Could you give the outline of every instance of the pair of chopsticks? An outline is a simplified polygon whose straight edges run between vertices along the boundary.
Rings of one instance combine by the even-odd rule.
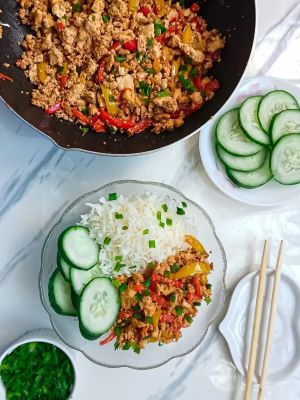
[[[258,343],[260,332],[263,306],[263,302],[265,294],[266,282],[266,275],[269,251],[269,245],[268,241],[265,241],[261,264],[255,310],[250,349],[249,362],[244,396],[244,400],[250,400],[251,392],[258,349]],[[283,241],[281,241],[276,265],[272,294],[271,306],[268,324],[267,336],[262,368],[259,384],[259,390],[257,398],[259,400],[263,400],[264,398],[266,380],[268,371],[271,348],[272,337],[275,319],[276,315],[277,303],[282,268],[283,246]]]

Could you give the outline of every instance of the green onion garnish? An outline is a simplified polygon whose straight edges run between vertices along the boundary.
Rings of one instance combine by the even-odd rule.
[[[133,344],[132,347],[134,352],[138,354],[140,354],[140,350],[141,350],[139,346],[135,344]]]
[[[122,268],[126,265],[124,264],[123,264],[118,261],[115,265],[114,271],[119,272],[121,269]]]
[[[115,350],[119,349],[119,343],[116,341],[114,344],[114,350],[117,351]]]
[[[120,284],[119,283],[116,279],[112,279],[112,281],[111,281],[114,287],[118,288]]]
[[[176,263],[175,263],[171,266],[171,270],[173,274],[174,273],[177,272],[180,268],[180,264]]]
[[[208,283],[207,282],[206,287],[207,289],[211,289],[212,285]]]
[[[151,284],[151,278],[148,277],[144,282],[144,286],[148,288],[149,288],[149,287]]]
[[[139,302],[143,299],[143,295],[140,293],[136,293],[135,295],[135,299]]]
[[[149,229],[145,229],[144,231],[143,229],[143,235],[149,234]]]
[[[185,315],[184,318],[190,325],[193,321],[193,317],[192,319],[189,315]]]
[[[108,196],[108,201],[112,201],[117,200],[117,193],[110,193]]]
[[[153,324],[153,318],[150,316],[146,316],[145,318],[145,322],[151,324]]]
[[[170,302],[171,302],[175,303],[176,301],[176,294],[174,293],[172,294],[171,294],[169,298]]]
[[[85,134],[89,132],[89,127],[85,126],[81,126],[80,129],[83,133],[84,134]]]
[[[82,11],[82,7],[83,7],[81,3],[75,3],[73,6],[73,12],[80,12]]]
[[[157,211],[157,218],[160,222],[161,218],[161,211]]]
[[[128,226],[124,225],[122,228],[122,230],[128,230]]]
[[[172,94],[168,91],[170,90],[162,90],[157,93],[157,97],[161,97],[160,98],[169,96]]]
[[[163,228],[165,227],[165,223],[161,221],[160,220],[159,226]]]
[[[153,38],[147,38],[147,48],[148,48],[152,47],[154,40]]]
[[[201,303],[199,302],[193,302],[193,305],[196,306],[201,306]]]
[[[123,345],[122,350],[129,350],[131,347],[131,343],[127,343]]]
[[[180,81],[185,89],[191,94],[192,93],[196,90],[194,85],[191,80],[187,79],[184,75],[183,72],[179,72],[178,76]]]
[[[120,325],[118,323],[114,330],[114,332],[118,338],[121,334],[121,331],[122,329]]]
[[[184,215],[185,213],[184,209],[179,207],[177,207],[177,214],[180,215]]]
[[[146,97],[150,97],[152,91],[152,87],[148,84],[146,82],[140,81],[139,84],[139,89],[142,95]]]
[[[155,263],[153,262],[149,262],[147,265],[148,268],[153,268],[155,265]]]
[[[114,58],[116,62],[125,62],[126,60],[126,56],[120,55],[116,56],[114,57],[116,58]]]
[[[142,320],[142,315],[137,313],[134,313],[133,316],[135,318],[138,320]]]
[[[207,297],[204,299],[207,305],[212,301],[210,297]]]
[[[163,275],[164,277],[169,278],[171,276],[171,272],[169,271],[165,271]]]
[[[121,284],[119,288],[119,293],[120,293],[124,292],[127,288],[127,283],[125,282]]]
[[[172,219],[168,218],[166,220],[166,224],[169,226],[173,225],[172,224]]]
[[[155,240],[150,240],[149,243],[149,248],[155,248],[156,246]]]
[[[166,212],[168,211],[168,207],[167,204],[164,204],[161,206],[165,213]]]
[[[182,202],[182,205],[185,209],[187,207],[187,203],[186,202]]]
[[[115,259],[115,261],[121,261],[122,260],[122,256],[116,256]]]
[[[136,53],[136,60],[139,61],[140,61],[141,57],[141,53],[142,52],[138,51]]]
[[[156,71],[152,68],[146,68],[145,71],[149,74],[154,74],[155,72]]]
[[[142,292],[143,296],[150,296],[151,292],[149,290],[145,290]]]
[[[110,19],[110,16],[107,14],[103,15],[102,18],[103,22],[107,23]]]
[[[111,94],[109,96],[109,102],[115,102],[116,101],[115,97]]]
[[[154,30],[155,36],[159,36],[164,33],[166,32],[166,28],[165,27],[160,20],[155,20],[154,23]]]
[[[105,237],[104,241],[102,242],[106,245],[108,245],[110,243],[111,239],[110,237]]]
[[[176,315],[179,316],[183,314],[184,313],[184,309],[182,308],[183,307],[177,306],[175,308]]]
[[[86,115],[87,117],[89,114],[88,110],[86,107],[81,109],[82,114]]]
[[[193,67],[190,73],[190,75],[193,79],[194,78],[199,75],[199,71],[197,67]]]
[[[115,218],[118,219],[123,219],[123,214],[121,213],[115,212]]]

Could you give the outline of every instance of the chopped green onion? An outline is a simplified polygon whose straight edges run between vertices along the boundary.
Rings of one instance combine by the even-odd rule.
[[[193,305],[196,306],[201,306],[201,303],[199,302],[193,302]]]
[[[116,341],[114,344],[114,350],[117,351],[115,350],[119,349],[119,343]]]
[[[87,134],[89,131],[89,127],[85,126],[81,126],[80,129],[83,133],[83,134]]]
[[[156,246],[155,240],[150,240],[149,243],[149,248],[155,248]]]
[[[172,224],[172,219],[168,218],[166,220],[166,224],[169,226],[173,225]]]
[[[121,284],[119,288],[119,293],[123,293],[127,288],[127,283],[125,282]]]
[[[136,293],[135,295],[135,299],[139,302],[143,299],[143,295],[140,293]]]
[[[114,214],[116,219],[123,219],[123,214],[121,213],[115,212]]]
[[[155,263],[153,262],[149,262],[147,265],[148,268],[153,268],[155,265]]]
[[[126,60],[126,56],[120,55],[116,55],[118,56],[114,56],[116,57],[114,58],[116,62],[125,62]]]
[[[179,72],[178,76],[180,81],[185,89],[191,94],[192,93],[196,90],[194,85],[189,79],[185,78],[182,72]]]
[[[67,18],[67,15],[65,15],[62,17],[66,22]]]
[[[184,215],[185,213],[184,209],[179,207],[177,207],[177,214],[180,215]]]
[[[62,74],[64,70],[64,66],[58,66],[57,68],[57,72],[58,74]]]
[[[136,60],[139,61],[141,60],[141,53],[142,52],[138,51],[136,53]]]
[[[152,68],[146,68],[145,71],[149,74],[154,74],[155,72],[156,71]]]
[[[190,76],[193,78],[197,77],[199,75],[199,71],[197,67],[193,67],[190,73]]]
[[[152,47],[154,40],[153,38],[147,38],[147,48],[148,48]]]
[[[188,71],[188,66],[186,65],[182,65],[180,69],[180,71],[184,71],[184,72]]]
[[[129,343],[124,344],[122,348],[122,350],[129,350],[131,347],[131,343],[127,342]]]
[[[160,220],[159,226],[163,228],[165,227],[165,223],[161,221]]]
[[[118,323],[114,330],[114,332],[118,338],[121,334],[121,331],[122,329],[120,325]]]
[[[211,289],[212,285],[208,283],[207,282],[206,287],[207,289]]]
[[[210,297],[207,297],[204,299],[207,305],[212,301]]]
[[[115,102],[116,101],[115,97],[111,94],[109,96],[109,102]]]
[[[169,271],[165,271],[163,275],[164,277],[169,278],[171,276],[171,272]]]
[[[83,7],[81,3],[75,3],[73,6],[73,12],[80,12],[82,11],[82,7]]]
[[[152,282],[150,277],[148,277],[144,282],[144,286],[148,288],[149,288],[150,284],[151,286],[151,282]]]
[[[115,259],[115,261],[121,261],[122,260],[122,256],[116,256]]]
[[[171,266],[171,270],[173,274],[174,273],[177,272],[180,268],[180,264],[176,263],[175,263]]]
[[[140,307],[138,303],[134,306],[133,305],[133,310],[136,311],[140,311]],[[142,299],[142,296],[141,297]]]
[[[102,18],[103,22],[107,23],[110,19],[110,16],[107,14],[103,15],[102,14]]]
[[[186,202],[182,202],[182,206],[185,208],[187,208],[187,203]]]
[[[117,200],[117,193],[110,193],[108,196],[108,201],[112,201]]]
[[[184,63],[188,65],[191,65],[192,63],[192,59],[189,57],[185,57],[184,59]]]
[[[128,226],[124,225],[122,228],[122,230],[128,230]]]
[[[120,284],[116,279],[112,279],[112,281],[111,281],[114,287],[118,288]]]
[[[141,63],[145,63],[148,59],[149,57],[145,54],[142,59],[141,62]]]
[[[157,97],[161,97],[160,98],[169,96],[172,94],[168,91],[170,90],[161,90],[161,91],[157,93]]]
[[[192,319],[189,315],[185,315],[184,318],[190,325],[193,321],[193,317]]]
[[[151,86],[148,84],[142,81],[140,81],[139,84],[139,89],[142,95],[146,97],[150,97],[152,90]]]
[[[164,211],[167,212],[168,210],[168,206],[165,204],[164,204],[161,206]]]
[[[166,28],[165,27],[160,20],[155,20],[154,23],[154,30],[155,36],[159,36],[164,33],[166,32]]]
[[[184,312],[184,311],[183,307],[180,306],[176,306],[175,309],[176,315],[179,316],[183,314]]]
[[[142,292],[143,296],[150,296],[151,292],[149,290],[145,290]]]
[[[133,347],[133,351],[138,354],[140,354],[141,349],[140,348],[138,345],[134,344],[131,346]]]
[[[151,324],[153,324],[153,317],[149,316],[146,316],[145,318],[145,322]]]
[[[170,302],[171,302],[175,303],[176,301],[176,294],[174,293],[172,293],[169,298]]]
[[[149,229],[145,229],[144,231],[143,229],[143,235],[149,234]]]
[[[123,264],[118,261],[115,265],[114,271],[119,272],[121,269],[122,268],[126,265],[124,264]]]
[[[111,239],[110,237],[105,237],[104,241],[102,242],[106,245],[108,245],[110,243]]]
[[[157,211],[157,219],[160,220],[161,220],[161,211]]]
[[[134,313],[133,316],[135,318],[138,320],[142,320],[142,315],[137,313]]]
[[[82,109],[81,110],[82,114],[86,115],[87,117],[89,114],[87,108],[86,107]]]

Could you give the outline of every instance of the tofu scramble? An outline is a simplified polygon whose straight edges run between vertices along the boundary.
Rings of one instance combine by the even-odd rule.
[[[178,3],[173,3],[163,0],[18,0],[20,4],[19,15],[22,23],[30,26],[33,32],[27,35],[23,43],[24,51],[17,64],[35,86],[32,92],[32,104],[44,109],[47,114],[70,121],[80,123],[84,134],[90,129],[98,133],[119,130],[131,136],[150,128],[155,133],[176,128],[184,124],[184,118],[201,108],[205,102],[211,99],[219,86],[218,81],[210,76],[209,72],[215,62],[219,62],[221,53],[225,40],[216,29],[209,30],[206,22],[199,14],[199,5],[195,3],[189,8],[184,8]]]
[[[198,240],[189,234],[186,239],[191,246],[187,251],[182,251],[160,263],[152,263],[143,274],[135,273],[130,277],[124,275],[116,278],[115,283],[119,290],[121,301],[121,308],[116,321],[109,336],[99,343],[103,345],[115,339],[115,348],[125,350],[131,349],[138,353],[149,343],[167,344],[174,341],[178,341],[182,335],[182,328],[190,327],[197,312],[197,308],[204,299],[207,304],[211,301],[211,286],[208,282],[208,274],[213,270],[213,264],[208,262],[208,255]]]

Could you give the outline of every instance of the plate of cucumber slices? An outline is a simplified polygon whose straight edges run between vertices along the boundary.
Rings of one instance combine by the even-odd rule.
[[[257,77],[246,81],[220,112],[213,117],[211,122],[201,131],[199,143],[202,162],[205,170],[212,181],[222,192],[234,199],[245,203],[257,206],[275,206],[283,204],[296,197],[300,197],[300,89],[284,80],[262,77]]]

